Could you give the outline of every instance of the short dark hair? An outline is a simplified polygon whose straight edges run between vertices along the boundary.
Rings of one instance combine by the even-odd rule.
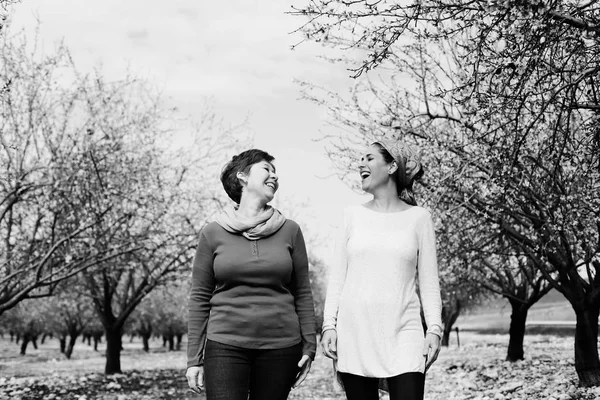
[[[232,157],[232,158],[223,168],[221,174],[220,179],[227,194],[235,203],[239,204],[241,197],[243,187],[240,182],[236,174],[240,172],[247,174],[252,166],[262,161],[270,163],[274,162],[274,157],[264,151],[257,149],[250,149]]]
[[[405,173],[405,166],[403,162],[400,163],[396,161],[392,155],[381,145],[379,143],[375,143],[386,163],[391,163],[395,161],[397,162],[398,166],[397,170],[393,173],[393,177],[396,183],[397,192],[398,196],[407,203],[413,205],[417,205],[413,190],[413,185],[414,181],[420,179],[424,173],[422,166],[411,180],[407,180]]]

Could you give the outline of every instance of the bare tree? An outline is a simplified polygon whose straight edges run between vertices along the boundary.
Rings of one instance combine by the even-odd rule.
[[[120,372],[121,336],[129,315],[150,291],[169,280],[173,274],[189,267],[198,232],[209,216],[218,210],[221,197],[215,195],[218,170],[231,153],[249,142],[239,126],[226,126],[208,107],[199,114],[195,125],[177,117],[162,103],[158,94],[150,84],[128,76],[119,81],[107,82],[99,72],[87,75],[79,72],[63,47],[50,57],[32,57],[25,37],[16,36],[2,38],[2,80],[8,83],[6,93],[1,97],[0,140],[0,247],[2,258],[0,265],[0,314],[25,299],[52,295],[60,282],[87,269],[83,279],[87,292],[104,328],[107,342],[106,373]]]
[[[77,339],[81,336],[85,329],[92,323],[97,320],[91,302],[82,293],[82,284],[79,280],[73,279],[62,282],[55,295],[45,301],[48,316],[47,323],[53,326],[52,332],[56,334],[61,342],[61,350],[69,360],[71,358]]]
[[[119,254],[126,249],[115,246],[100,253],[91,246],[89,234],[102,220],[112,205],[107,204],[93,214],[87,212],[89,203],[74,203],[83,182],[78,163],[85,154],[86,126],[85,116],[78,113],[77,104],[81,99],[81,93],[75,85],[62,86],[74,74],[67,50],[61,46],[51,56],[42,56],[29,49],[26,36],[9,34],[0,36],[0,81],[5,83],[5,90],[0,97],[0,247],[0,315],[24,299],[48,296],[59,282]],[[111,235],[109,231],[125,221],[117,220],[104,234]]]
[[[217,189],[207,184],[217,182],[218,172],[230,153],[246,143],[235,135],[239,131],[222,125],[209,110],[204,116],[202,131],[194,131],[190,141],[173,147],[177,141],[168,112],[162,105],[156,93],[144,82],[133,80],[106,83],[100,76],[82,77],[84,81],[87,115],[93,116],[91,139],[84,157],[79,163],[86,181],[80,202],[90,202],[97,213],[109,206],[110,210],[92,230],[93,244],[101,252],[116,247],[128,247],[129,251],[103,263],[85,275],[85,285],[104,328],[107,342],[105,373],[121,373],[120,358],[123,330],[128,319],[139,304],[152,290],[187,271],[191,262],[199,231],[211,214],[217,211],[220,204],[219,197],[214,196]],[[128,221],[113,230],[114,222],[122,219]],[[110,237],[103,233],[110,229],[114,232]]]
[[[38,347],[38,338],[46,330],[47,320],[44,307],[40,307],[34,300],[28,300],[21,303],[4,314],[0,318],[3,326],[7,327],[10,332],[16,336],[16,344],[20,346],[20,354],[25,356],[29,343],[33,345],[36,350]]]
[[[441,226],[441,238],[442,256],[451,263],[451,267],[446,269],[444,277],[449,280],[451,289],[464,286],[463,291],[468,297],[481,295],[482,290],[488,294],[501,296],[508,301],[512,308],[507,355],[507,361],[516,361],[524,358],[523,344],[528,310],[532,306],[550,291],[552,286],[525,254],[521,253],[498,233],[488,234],[489,225],[473,217],[472,213],[451,202],[445,205],[452,211],[445,212]],[[456,302],[449,304],[458,304],[465,303],[458,298]]]
[[[0,34],[2,34],[5,26],[5,23],[8,18],[8,10],[9,6],[18,2],[17,0],[0,0]]]
[[[457,224],[458,218],[447,218],[448,213],[444,212],[443,204],[434,204],[435,213],[440,284],[442,299],[442,346],[448,346],[450,334],[458,318],[462,313],[479,304],[488,294],[478,279],[473,278],[473,263],[464,250],[462,243],[470,238],[474,237],[473,227],[463,223]],[[451,215],[456,213],[455,209]]]

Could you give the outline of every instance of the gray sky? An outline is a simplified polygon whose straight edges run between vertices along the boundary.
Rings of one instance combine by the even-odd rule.
[[[292,4],[301,4],[303,0],[231,0],[222,2],[187,0],[109,0],[101,1],[43,0],[24,0],[13,9],[13,26],[33,32],[38,17],[42,25],[40,31],[44,48],[52,48],[62,39],[69,48],[79,69],[84,71],[102,63],[105,76],[117,79],[129,68],[134,74],[148,78],[164,91],[169,105],[177,106],[184,115],[196,115],[207,98],[212,98],[215,111],[234,125],[249,117],[248,127],[254,134],[256,147],[266,150],[275,156],[281,185],[279,194],[282,198],[306,201],[311,218],[303,217],[309,225],[302,228],[310,233],[329,237],[331,227],[338,224],[343,206],[367,201],[367,197],[357,195],[335,178],[321,179],[332,172],[321,143],[314,143],[325,127],[326,110],[299,98],[301,89],[294,79],[305,80],[343,93],[353,82],[344,66],[329,64],[316,56],[326,50],[315,43],[306,43],[293,51],[289,47],[301,39],[300,35],[289,34],[303,22],[302,18],[284,14]],[[327,259],[329,251],[325,250],[320,254]]]

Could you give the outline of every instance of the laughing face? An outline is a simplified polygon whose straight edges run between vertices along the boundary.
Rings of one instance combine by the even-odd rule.
[[[249,194],[264,198],[267,203],[272,200],[278,188],[278,178],[275,167],[270,163],[266,161],[261,161],[251,166],[250,170],[246,176],[247,180],[243,191]]]
[[[365,149],[359,163],[359,172],[361,180],[361,185],[363,190],[368,193],[373,193],[376,188],[386,184],[390,178],[390,168],[392,168],[392,163],[387,163],[377,146],[372,145]]]

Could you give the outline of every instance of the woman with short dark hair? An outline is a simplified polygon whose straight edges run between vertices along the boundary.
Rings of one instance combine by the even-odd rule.
[[[279,185],[272,155],[257,149],[252,149],[235,156],[222,170],[221,181],[226,192],[237,206],[228,208],[202,230],[193,265],[188,327],[188,367],[186,375],[190,389],[198,393],[206,386],[207,400],[285,400],[292,386],[300,385],[308,373],[316,350],[314,307],[308,272],[308,258],[300,226],[267,204],[272,200]]]
[[[417,205],[412,190],[414,181],[423,174],[419,149],[400,141],[381,140],[374,143],[363,152],[359,166],[362,189],[373,196],[372,200],[364,204],[346,208],[336,247],[336,260],[331,271],[326,297],[321,341],[325,355],[333,359],[348,400],[379,400],[378,387],[387,387],[391,400],[423,400],[425,372],[436,359],[440,348],[441,330],[441,300],[437,266],[434,227],[429,211]],[[427,327],[424,333],[420,312],[422,304]]]

